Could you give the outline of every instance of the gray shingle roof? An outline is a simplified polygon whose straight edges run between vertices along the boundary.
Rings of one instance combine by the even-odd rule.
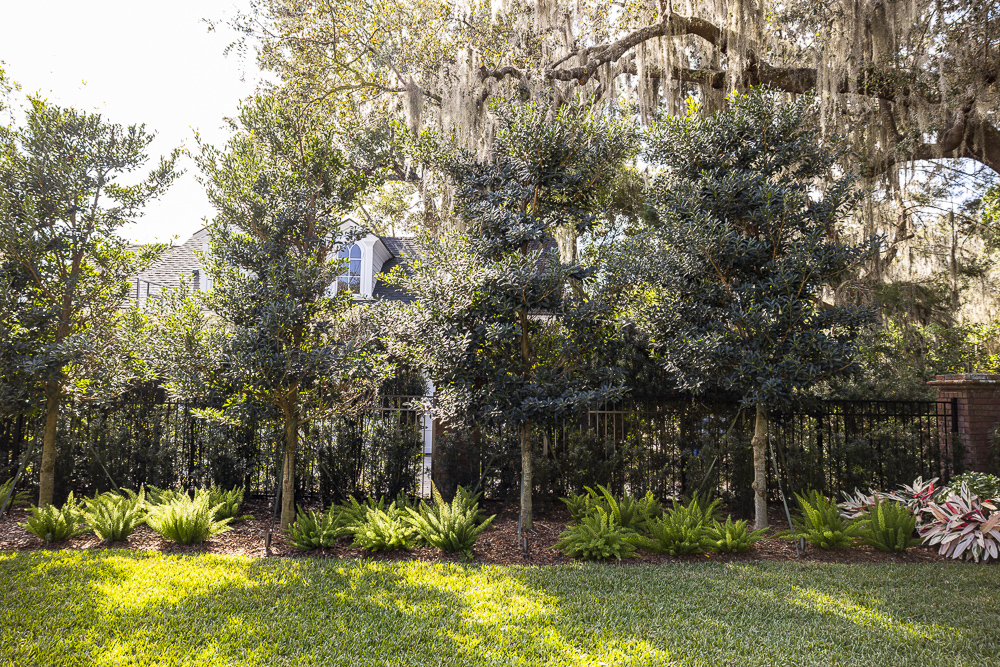
[[[185,275],[190,282],[193,272],[201,270],[201,262],[194,252],[202,249],[202,238],[196,233],[183,244],[168,249],[159,260],[149,269],[139,274],[141,292],[145,293],[148,285],[150,295],[157,293],[163,288],[180,286],[180,276]]]
[[[376,275],[376,282],[372,294],[373,299],[383,299],[408,303],[413,301],[414,297],[397,285],[388,284],[381,279],[381,275],[390,273],[397,266],[401,266],[403,271],[409,274],[409,260],[418,256],[419,252],[413,238],[401,237],[380,237],[381,241],[392,254],[393,258],[385,262],[380,273]]]

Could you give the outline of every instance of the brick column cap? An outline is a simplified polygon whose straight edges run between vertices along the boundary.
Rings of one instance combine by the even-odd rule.
[[[940,389],[974,387],[995,388],[1000,386],[1000,375],[996,374],[969,373],[961,374],[937,375],[935,380],[927,382],[927,386],[936,387]]]

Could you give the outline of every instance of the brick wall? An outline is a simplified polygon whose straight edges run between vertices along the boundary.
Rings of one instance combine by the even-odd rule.
[[[978,374],[959,374],[955,375],[940,375],[927,384],[938,389],[938,400],[957,399],[959,433],[965,446],[964,467],[969,470],[992,472],[995,458],[989,435],[1000,421],[1000,375]]]

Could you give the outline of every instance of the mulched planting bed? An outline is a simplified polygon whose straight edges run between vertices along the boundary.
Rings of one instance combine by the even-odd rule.
[[[265,549],[265,536],[270,523],[271,509],[267,502],[250,500],[244,506],[242,511],[256,518],[232,524],[234,529],[200,544],[184,546],[164,539],[147,526],[141,526],[127,539],[110,547],[169,553],[203,553],[263,557],[267,555],[294,558],[364,558],[383,560],[459,561],[461,557],[426,547],[376,554],[350,546],[350,538],[342,538],[337,547],[304,552],[296,549],[286,542],[275,525],[269,555]],[[551,548],[568,525],[570,516],[561,503],[535,509],[535,531],[529,534],[529,548],[526,557],[517,540],[518,506],[485,501],[482,508],[489,514],[498,514],[493,525],[483,532],[475,546],[473,562],[487,564],[548,565],[571,563],[572,559]],[[736,555],[712,553],[708,555],[677,557],[640,552],[637,558],[624,559],[623,563],[729,562],[740,561],[776,561],[854,563],[953,562],[937,553],[936,548],[922,546],[914,547],[901,554],[888,554],[866,546],[855,546],[842,551],[823,551],[807,545],[804,555],[797,557],[794,543],[776,538],[767,538],[757,542],[747,553]],[[18,507],[0,519],[0,551],[9,550],[72,549],[91,550],[108,548],[92,532],[48,547],[39,539],[19,526],[30,513]],[[770,534],[789,529],[780,505],[769,508]]]

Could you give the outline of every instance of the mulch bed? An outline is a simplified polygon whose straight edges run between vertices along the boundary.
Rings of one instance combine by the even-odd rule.
[[[146,525],[141,526],[126,540],[110,547],[169,553],[204,553],[260,557],[313,558],[365,558],[384,560],[461,561],[459,557],[427,547],[417,548],[407,552],[372,553],[350,546],[349,537],[333,548],[302,552],[289,545],[275,528],[269,554],[265,551],[265,537],[270,522],[270,508],[266,502],[251,500],[244,505],[243,512],[251,514],[256,518],[234,524],[233,529],[201,544],[185,546],[163,539]],[[475,546],[473,562],[487,564],[548,565],[571,563],[572,559],[551,548],[571,517],[561,504],[535,509],[535,531],[529,535],[527,556],[517,542],[518,505],[486,502],[483,509],[497,515],[493,525],[482,533]],[[736,555],[724,554],[678,557],[640,553],[640,557],[622,561],[629,563],[773,561],[856,563],[890,563],[947,562],[951,560],[939,555],[935,548],[920,546],[912,548],[901,554],[888,554],[866,546],[856,546],[840,552],[826,552],[808,546],[802,557],[797,557],[794,543],[782,539],[766,538],[757,542],[747,553]],[[97,550],[109,547],[90,533],[47,547],[42,541],[19,526],[29,514],[25,509],[18,508],[0,519],[0,551],[55,549]],[[782,507],[770,507],[771,534],[789,528]]]

